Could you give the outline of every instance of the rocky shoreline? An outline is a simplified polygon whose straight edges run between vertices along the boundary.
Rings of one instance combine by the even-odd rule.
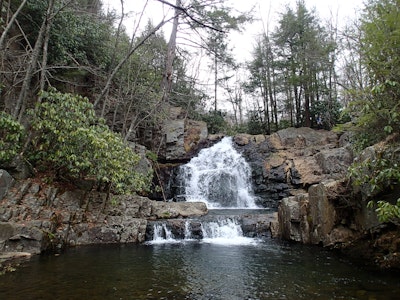
[[[346,136],[327,131],[307,128],[289,128],[267,136],[238,135],[234,137],[236,147],[251,165],[253,172],[254,189],[261,205],[278,211],[261,219],[254,218],[243,221],[249,232],[256,227],[263,230],[257,234],[270,234],[275,238],[280,238],[306,244],[313,244],[341,250],[350,255],[357,256],[378,267],[400,269],[400,240],[398,228],[379,223],[374,212],[366,207],[366,202],[345,178],[347,169],[353,160]],[[58,252],[67,247],[92,244],[119,243],[141,243],[145,241],[149,223],[159,220],[170,220],[180,230],[185,219],[206,216],[208,212],[205,203],[193,203],[156,201],[137,195],[119,196],[114,194],[104,208],[105,193],[75,189],[54,183],[47,176],[15,180],[4,170],[0,171],[0,263],[5,270],[12,267],[9,262],[45,252]]]

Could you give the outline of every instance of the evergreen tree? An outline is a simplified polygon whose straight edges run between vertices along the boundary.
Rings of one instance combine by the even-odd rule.
[[[273,39],[277,50],[280,77],[284,80],[284,91],[287,98],[286,107],[293,107],[294,118],[296,126],[311,126],[315,118],[314,114],[316,106],[325,100],[326,104],[325,117],[328,117],[334,113],[328,110],[337,108],[333,105],[330,105],[336,101],[335,86],[331,83],[335,79],[334,64],[335,57],[333,54],[336,49],[334,41],[326,37],[331,36],[324,27],[320,25],[320,22],[316,15],[314,10],[310,11],[306,8],[304,1],[297,1],[295,10],[287,7],[285,13],[281,16],[277,30],[273,35]]]

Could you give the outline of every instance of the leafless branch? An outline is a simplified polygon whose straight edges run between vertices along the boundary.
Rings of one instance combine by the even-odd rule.
[[[227,33],[224,31],[219,29],[212,26],[206,24],[198,20],[189,13],[187,9],[181,6],[177,6],[164,0],[156,0],[175,9],[180,11],[185,15],[191,20],[202,27],[206,28],[223,33]]]

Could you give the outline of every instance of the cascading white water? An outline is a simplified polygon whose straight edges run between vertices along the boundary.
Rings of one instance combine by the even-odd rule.
[[[158,240],[167,240],[174,239],[174,238],[170,229],[168,229],[165,223],[163,224],[159,224],[154,226],[154,231],[153,240],[157,241]]]
[[[208,208],[215,209],[251,209],[258,208],[255,202],[255,198],[252,192],[251,179],[251,171],[250,167],[242,156],[234,149],[232,139],[228,137],[222,139],[220,142],[209,148],[203,150],[188,163],[180,168],[180,179],[183,189],[182,193],[187,201],[201,201],[206,203]],[[235,245],[252,244],[257,243],[257,239],[245,237],[240,224],[237,219],[231,217],[221,218],[217,218],[210,220],[195,220],[196,228],[191,228],[192,224],[189,219],[185,222],[183,231],[176,232],[176,237],[166,223],[155,223],[153,226],[153,239],[147,242],[151,244],[164,243],[176,243],[199,240],[203,243],[209,243],[227,245]],[[200,223],[200,233],[199,230],[199,221]]]
[[[243,236],[243,232],[241,226],[234,220],[230,219],[226,219],[215,222],[211,222],[202,224],[203,239],[202,240],[203,242],[208,243],[227,245],[235,245],[252,244],[256,243],[256,240]]]
[[[206,203],[209,208],[257,208],[255,202],[255,198],[252,193],[251,178],[251,170],[245,159],[234,149],[231,137],[225,137],[220,142],[209,148],[201,150],[197,157],[192,158],[190,162],[180,168],[180,176],[183,183],[184,195],[187,201],[201,201]]]
[[[237,220],[230,218],[204,222],[201,223],[201,235],[202,237],[200,241],[204,243],[226,245],[249,245],[257,243],[257,239],[245,237],[241,227]],[[189,219],[185,224],[184,236],[179,237],[175,237],[172,232],[165,223],[157,223],[153,225],[153,240],[146,242],[149,244],[155,244],[176,243],[196,241],[192,236],[190,221]]]

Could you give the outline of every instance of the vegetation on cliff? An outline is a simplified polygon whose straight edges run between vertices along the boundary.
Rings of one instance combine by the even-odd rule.
[[[360,65],[362,69],[362,75],[363,84],[357,89],[353,89],[354,99],[349,106],[350,114],[353,118],[353,124],[350,128],[355,134],[355,147],[363,159],[355,162],[350,169],[350,174],[356,184],[366,189],[366,194],[372,199],[378,200],[376,210],[381,221],[400,224],[400,200],[396,197],[400,181],[400,146],[399,142],[400,120],[400,22],[399,15],[400,11],[399,2],[395,0],[369,0],[359,23]],[[364,148],[379,142],[372,155],[365,155]],[[370,202],[369,207],[375,207],[374,202]]]
[[[5,163],[13,159],[18,153],[21,147],[24,134],[24,127],[10,115],[4,112],[0,112],[0,163]]]

